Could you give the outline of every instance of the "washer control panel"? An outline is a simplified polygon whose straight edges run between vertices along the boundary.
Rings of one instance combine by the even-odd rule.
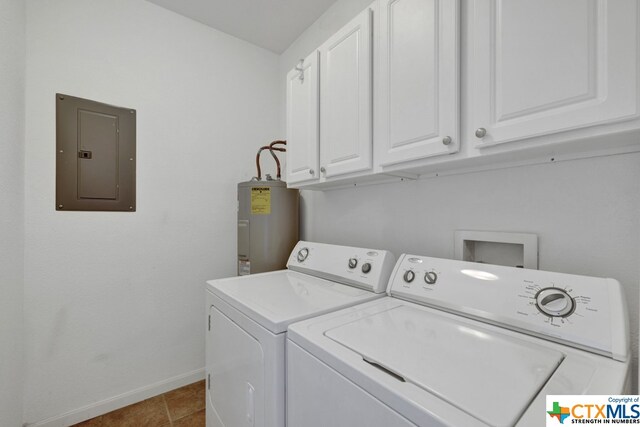
[[[468,262],[410,255],[402,255],[397,263],[391,278],[388,292],[392,296],[473,318],[543,338],[568,344],[621,360],[627,360],[629,347],[627,310],[621,286],[616,280]]]
[[[390,252],[382,250],[333,245],[311,242],[300,241],[293,250],[286,265],[289,269],[320,277],[369,290],[378,293],[385,292],[396,259]]]

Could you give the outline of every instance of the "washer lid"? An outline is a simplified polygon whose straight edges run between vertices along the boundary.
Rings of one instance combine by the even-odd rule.
[[[326,336],[358,353],[367,361],[437,396],[463,411],[485,423],[498,426],[514,425],[562,361],[564,356],[559,352],[473,325],[460,322],[410,305],[402,305],[383,312],[375,314],[325,332]]]
[[[207,281],[207,287],[211,292],[253,320],[272,332],[278,334],[286,331],[287,327],[290,323],[363,302],[382,296],[371,292],[301,273],[288,270]]]

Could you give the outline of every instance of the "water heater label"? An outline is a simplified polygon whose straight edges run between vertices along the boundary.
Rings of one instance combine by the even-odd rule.
[[[252,187],[251,190],[251,214],[265,215],[269,215],[271,212],[271,188],[267,187]]]

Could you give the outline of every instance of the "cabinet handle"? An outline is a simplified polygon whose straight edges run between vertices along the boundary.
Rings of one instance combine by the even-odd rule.
[[[315,176],[315,171],[312,169],[310,169],[309,172],[309,174],[313,176],[314,174]]]
[[[448,145],[451,144],[452,140],[453,139],[449,136],[445,136],[442,140],[442,142],[444,145]]]
[[[321,167],[320,169],[321,173],[326,173],[326,171],[325,167]]]
[[[485,128],[477,128],[475,132],[475,136],[478,138],[482,138],[485,137],[487,132]]]

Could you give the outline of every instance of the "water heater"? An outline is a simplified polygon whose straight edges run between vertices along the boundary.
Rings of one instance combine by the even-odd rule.
[[[295,189],[288,189],[285,182],[278,180],[259,180],[238,183],[238,275],[245,275],[282,269],[286,268],[286,263],[290,253],[298,241],[298,232],[299,226],[298,219],[299,191]]]

